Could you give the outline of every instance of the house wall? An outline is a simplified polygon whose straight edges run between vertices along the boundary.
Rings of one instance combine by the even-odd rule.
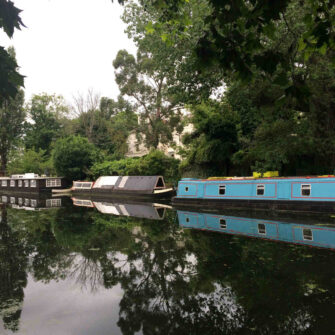
[[[168,156],[173,157],[177,159],[182,159],[182,157],[177,153],[177,149],[173,148],[173,146],[180,147],[184,147],[182,141],[182,137],[186,134],[192,132],[194,128],[192,124],[187,124],[189,125],[185,126],[183,132],[179,133],[175,131],[173,134],[173,141],[174,145],[166,145],[161,143],[158,145],[158,149]],[[142,134],[142,140],[140,143],[137,139],[136,134],[137,133],[133,132],[128,136],[127,142],[128,148],[128,152],[126,153],[126,157],[141,157],[149,153],[149,149],[145,145],[145,136],[146,135]]]

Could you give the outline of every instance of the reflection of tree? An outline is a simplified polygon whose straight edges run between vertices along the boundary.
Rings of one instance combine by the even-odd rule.
[[[26,284],[26,271],[30,271],[34,278],[45,282],[72,277],[84,288],[95,291],[101,287],[112,288],[119,283],[124,291],[120,304],[118,324],[124,335],[133,334],[141,330],[145,334],[260,334],[330,334],[334,328],[333,315],[335,311],[335,259],[333,253],[326,250],[314,249],[209,232],[190,230],[182,231],[174,219],[174,212],[169,212],[165,221],[147,221],[142,219],[104,215],[94,210],[70,207],[41,213],[20,212],[8,209],[2,212],[3,219],[0,225],[0,311],[8,329],[17,330],[23,296],[23,289]],[[28,253],[31,261],[27,264]]]
[[[17,233],[12,230],[8,225],[7,220],[7,209],[3,208],[1,212],[0,229],[0,316],[3,320],[5,328],[14,332],[18,330],[24,296],[24,289],[27,283],[27,277],[26,270],[28,263],[27,255]]]

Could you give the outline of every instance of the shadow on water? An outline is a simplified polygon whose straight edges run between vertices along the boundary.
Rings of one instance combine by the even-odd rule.
[[[19,333],[22,327],[28,335],[37,329],[29,329],[29,322],[21,314],[26,305],[24,290],[29,293],[30,280],[43,284],[46,289],[53,290],[52,283],[61,282],[65,285],[79,287],[81,291],[93,296],[103,289],[112,292],[119,286],[122,293],[119,300],[111,308],[118,311],[118,319],[115,324],[120,334],[327,334],[335,332],[335,321],[333,317],[335,310],[335,226],[296,222],[251,218],[245,216],[176,211],[165,205],[97,201],[75,202],[75,207],[66,199],[56,208],[37,206],[32,210],[27,210],[29,206],[20,206],[9,199],[1,208],[0,237],[0,316],[5,330]],[[60,318],[59,333],[75,333],[79,330]],[[105,309],[106,328],[111,327],[108,316],[111,310]],[[82,315],[73,315],[79,319],[86,323]],[[58,291],[57,295],[65,295],[66,291]],[[79,303],[85,305],[85,299]],[[44,327],[43,332],[49,331]]]

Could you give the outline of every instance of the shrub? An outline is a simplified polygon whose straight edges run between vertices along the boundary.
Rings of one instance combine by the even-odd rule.
[[[92,164],[96,161],[98,154],[97,150],[93,144],[89,143],[88,139],[80,136],[71,136],[58,140],[55,144],[53,152],[53,157],[54,165],[58,174],[63,176],[71,180],[85,179]]]
[[[31,149],[21,153],[17,153],[15,157],[12,157],[8,165],[7,169],[8,175],[15,174],[32,173],[54,175],[57,173],[53,165],[53,161],[50,157],[46,155],[46,151],[41,149],[38,152]]]
[[[153,150],[148,155],[138,158],[127,158],[116,161],[107,161],[100,163],[94,164],[91,169],[91,174],[95,179],[103,175],[162,175],[169,182],[173,182],[179,179],[178,171],[179,161],[176,159],[166,156],[161,151]]]

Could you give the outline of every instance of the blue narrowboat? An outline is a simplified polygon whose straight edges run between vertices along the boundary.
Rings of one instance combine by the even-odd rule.
[[[331,213],[335,212],[335,176],[319,176],[317,177],[276,177],[262,178],[246,177],[242,178],[236,177],[217,179],[197,179],[185,178],[178,182],[177,196],[172,199],[175,206],[190,206],[220,208],[232,208],[236,209],[240,208],[263,209],[304,212],[326,212]]]
[[[335,228],[313,225],[308,225],[282,222],[271,220],[255,219],[251,218],[212,214],[192,212],[177,210],[180,227],[214,231],[227,234],[259,238],[296,244],[299,244],[322,248],[335,249]]]

